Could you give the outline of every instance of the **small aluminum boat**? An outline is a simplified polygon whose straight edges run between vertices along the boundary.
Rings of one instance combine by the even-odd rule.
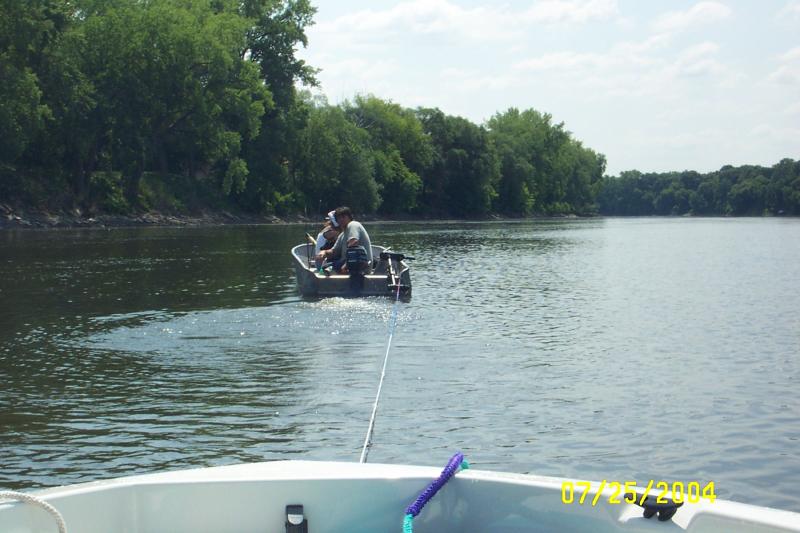
[[[408,298],[411,292],[411,278],[407,260],[413,259],[379,246],[372,245],[373,261],[372,269],[358,283],[349,275],[332,274],[329,270],[321,271],[315,263],[314,246],[308,243],[295,246],[291,251],[295,269],[298,289],[303,296],[315,297],[352,296],[395,296],[399,286],[400,294]]]
[[[56,532],[56,519],[40,506],[44,501],[61,514],[68,533],[187,533],[200,531],[222,533],[283,533],[290,530],[314,533],[403,532],[405,509],[440,472],[439,468],[414,466],[304,461],[264,462],[136,476],[55,488],[28,493],[40,502],[23,502],[0,499],[0,531],[5,533]],[[474,470],[470,468],[456,473],[417,515],[412,526],[415,533],[516,533],[527,532],[568,533],[572,532],[603,533],[687,532],[692,533],[757,533],[800,532],[800,514],[720,500],[683,503],[672,516],[661,521],[657,515],[645,519],[642,508],[632,503],[609,504],[613,490],[607,486],[601,491],[601,483],[592,482],[585,502],[564,504],[564,484],[580,484],[577,480]]]

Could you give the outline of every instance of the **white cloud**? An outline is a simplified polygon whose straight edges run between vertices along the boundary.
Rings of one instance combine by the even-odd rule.
[[[528,70],[535,71],[551,70],[556,71],[575,71],[581,74],[590,69],[606,69],[612,67],[622,67],[629,70],[633,68],[651,66],[658,62],[655,55],[669,40],[669,36],[661,34],[649,38],[640,42],[620,42],[616,44],[606,53],[583,53],[568,51],[552,52],[517,62],[513,65],[515,69],[524,71]]]
[[[393,58],[355,57],[351,56],[338,60],[329,58],[324,62],[324,66],[318,76],[325,93],[333,102],[339,102],[353,97],[356,93],[361,94],[372,93],[382,96],[389,96],[395,84],[394,82],[395,76],[401,69]]]
[[[472,41],[479,41],[488,39],[509,38],[503,28],[507,23],[508,15],[503,11],[484,7],[464,8],[447,0],[414,0],[400,3],[388,9],[382,10],[364,10],[344,15],[331,21],[321,23],[310,31],[350,43],[363,42],[379,42],[391,36],[428,35],[440,35],[453,34],[460,38],[467,38]]]
[[[397,70],[397,64],[392,60],[370,60],[359,58],[350,58],[335,62],[327,63],[324,71],[328,74],[333,76],[346,77],[352,79],[370,79],[375,77],[379,77],[391,74]]]
[[[518,62],[514,66],[515,69],[520,70],[537,71],[546,70],[556,70],[569,71],[578,69],[595,68],[600,68],[604,66],[608,66],[616,60],[611,56],[592,53],[580,53],[569,51],[562,51],[546,54]]]
[[[707,41],[684,49],[671,58],[663,49],[670,40],[664,33],[640,42],[619,42],[604,53],[582,53],[571,51],[564,51],[549,53],[519,61],[512,66],[519,73],[537,73],[546,72],[549,77],[558,76],[567,77],[574,83],[603,90],[607,96],[619,96],[627,94],[662,94],[667,86],[677,89],[675,85],[681,78],[689,82],[694,77],[715,76],[714,83],[731,85],[742,77],[732,72],[718,60],[719,44]]]
[[[685,11],[676,11],[668,12],[660,16],[654,23],[654,27],[657,31],[664,32],[675,32],[684,30],[690,27],[714,22],[725,19],[731,15],[731,9],[727,6],[719,2],[711,1],[704,1],[697,4]]]
[[[795,127],[776,126],[771,124],[760,124],[751,129],[751,135],[755,137],[784,141],[784,142],[788,139],[800,139],[800,129]]]
[[[800,47],[795,47],[780,55],[779,57],[780,61],[789,62],[800,60]]]
[[[659,51],[665,48],[670,43],[671,39],[670,34],[656,34],[641,42],[621,42],[616,44],[614,48],[621,52],[625,52],[629,54],[640,54]]]
[[[607,19],[617,16],[619,12],[617,0],[540,0],[525,12],[523,18],[529,21],[545,23],[583,23],[593,20],[600,20]]]
[[[726,130],[711,127],[698,130],[686,131],[661,137],[658,141],[666,147],[675,148],[682,148],[702,146],[718,146],[720,141],[726,138],[730,134]]]
[[[757,7],[747,6],[748,21],[736,20],[738,4],[724,0],[698,0],[658,3],[669,7],[657,11],[649,2],[609,0],[521,0],[493,2],[486,0],[388,0],[372,3],[358,2],[322,3],[317,24],[308,28],[310,47],[298,53],[310,64],[323,69],[319,76],[324,92],[335,102],[363,93],[372,93],[405,106],[435,107],[478,122],[509,106],[539,109],[563,120],[586,145],[608,154],[611,173],[626,165],[641,168],[718,168],[723,164],[749,161],[773,162],[795,151],[800,139],[794,125],[800,115],[800,44],[794,35],[800,15],[800,0],[783,0]],[[748,38],[761,43],[747,54],[735,54],[742,40],[741,23],[751,29]],[[762,128],[756,137],[753,130],[761,123],[771,125],[773,130]],[[713,37],[698,31],[714,28]],[[775,20],[782,7],[783,20]]]
[[[687,77],[707,76],[705,75],[719,74],[725,70],[721,63],[714,58],[720,48],[718,44],[710,42],[705,42],[685,49],[672,65],[673,72],[678,76]]]
[[[514,88],[514,84],[529,82],[501,63],[507,59],[520,57],[529,46],[528,36],[544,26],[557,26],[561,32],[567,24],[584,27],[584,23],[618,16],[618,0],[540,0],[521,8],[487,2],[479,4],[468,4],[454,0],[406,0],[390,6],[359,10],[321,21],[309,29],[310,49],[300,54],[311,64],[323,68],[318,77],[327,90],[335,94],[346,93],[348,86],[357,92],[372,92],[385,96],[396,96],[403,99],[404,104],[410,104],[413,87],[425,82],[425,75],[412,67],[416,61],[430,69],[460,66],[468,70],[457,74],[448,70],[441,78],[439,90],[445,89],[462,94],[493,92],[497,94]],[[493,47],[500,48],[494,52],[498,64],[484,64],[477,69],[467,55],[482,56]],[[405,72],[399,84],[398,72]],[[438,52],[450,49],[449,56]]]
[[[440,76],[441,81],[450,90],[464,93],[473,92],[477,90],[483,91],[490,90],[506,90],[520,81],[513,76],[505,76],[487,75],[475,70],[469,70],[454,68],[447,68],[441,71]]]
[[[778,56],[778,59],[781,64],[767,76],[767,81],[782,85],[800,85],[800,47],[795,47]]]
[[[429,36],[451,37],[461,43],[468,42],[503,41],[518,39],[530,26],[538,24],[580,24],[613,17],[618,14],[617,0],[540,0],[527,9],[514,11],[505,6],[497,7],[491,4],[485,6],[463,7],[451,0],[409,0],[383,10],[363,10],[344,15],[311,28],[310,32],[317,36],[323,35],[335,40],[351,43],[361,42],[370,43],[381,42],[390,37]]]
[[[685,49],[682,53],[682,58],[690,60],[696,58],[706,56],[710,54],[714,54],[720,49],[719,45],[713,42],[706,41],[697,45],[695,45]]]
[[[800,66],[786,65],[782,65],[770,74],[767,79],[771,82],[786,85],[800,85]]]
[[[796,19],[800,18],[800,0],[792,0],[787,3],[778,13],[778,18],[783,19],[789,18],[790,19]]]

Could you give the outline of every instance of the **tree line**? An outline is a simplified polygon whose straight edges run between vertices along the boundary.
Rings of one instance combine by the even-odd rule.
[[[584,147],[548,114],[510,109],[481,126],[432,108],[409,109],[375,96],[359,96],[340,105],[331,105],[297,86],[314,86],[316,70],[295,56],[296,47],[307,45],[305,31],[315,12],[307,0],[181,0],[0,0],[0,165],[0,195],[31,205],[75,205],[88,210],[124,213],[139,209],[179,210],[199,206],[214,208],[234,206],[253,213],[319,213],[334,205],[349,204],[361,213],[481,216],[491,212],[518,214],[591,211],[594,185],[602,178],[605,158]]]
[[[643,173],[636,171],[623,172],[619,177],[604,179],[598,188],[596,197],[599,213],[607,215],[719,215],[750,216],[777,215],[800,215],[800,162],[786,158],[771,167],[748,165],[738,167],[726,166],[717,171],[703,174],[692,171],[661,173]]]
[[[515,216],[558,214],[745,214],[768,211],[798,213],[797,165],[789,160],[767,170],[758,167],[724,168],[713,175],[624,173],[616,178],[604,177],[606,158],[585,146],[547,113],[511,108],[478,125],[435,108],[410,109],[373,95],[362,95],[335,106],[306,90],[317,85],[316,69],[295,56],[297,48],[308,44],[305,30],[313,21],[315,8],[305,0],[0,0],[0,189],[0,200],[44,208],[78,208],[87,213],[128,213],[151,209],[167,212],[231,209],[264,214],[323,213],[333,206],[347,204],[361,214],[481,217],[493,213]]]

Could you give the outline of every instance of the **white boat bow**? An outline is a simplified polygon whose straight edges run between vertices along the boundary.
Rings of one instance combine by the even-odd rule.
[[[309,533],[401,532],[405,509],[442,470],[433,467],[306,461],[282,461],[216,467],[127,477],[42,490],[31,494],[53,505],[62,515],[70,533],[243,532],[284,533],[288,505],[302,504]],[[631,503],[609,504],[610,489],[605,489],[596,505],[562,504],[562,483],[577,480],[467,469],[456,474],[430,502],[414,522],[415,533],[486,532],[498,533],[541,532],[609,532],[774,533],[800,530],[800,514],[720,500],[683,504],[669,522],[643,518],[641,508]],[[0,531],[6,533],[57,532],[54,518],[44,510],[28,503],[0,501]],[[597,493],[600,483],[592,483],[590,497]]]

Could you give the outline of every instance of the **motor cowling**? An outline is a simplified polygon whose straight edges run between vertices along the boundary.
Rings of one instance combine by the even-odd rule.
[[[366,250],[363,246],[348,247],[346,253],[346,263],[350,280],[350,289],[353,294],[359,294],[364,288],[365,275],[369,269],[369,262]]]
[[[347,248],[346,259],[347,269],[351,276],[355,274],[363,275],[367,270],[369,266],[368,256],[366,250],[363,246],[355,246]]]

